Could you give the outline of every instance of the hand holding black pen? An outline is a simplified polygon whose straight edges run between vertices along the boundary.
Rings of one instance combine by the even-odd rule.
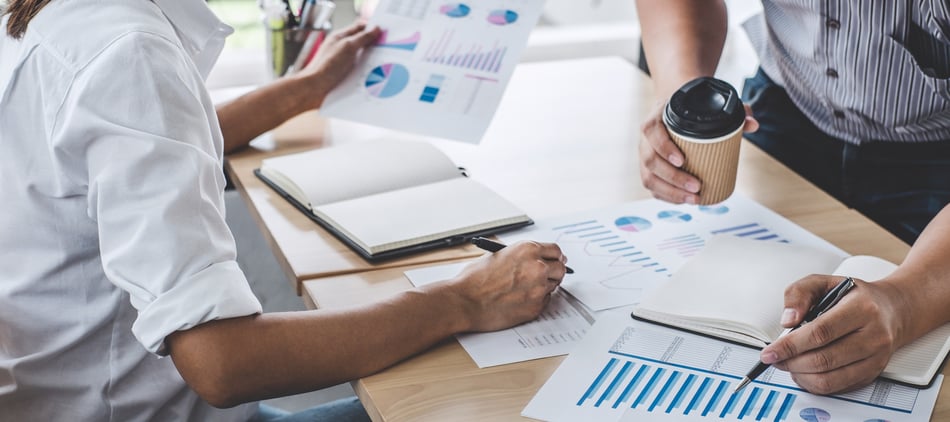
[[[492,253],[497,252],[506,247],[506,245],[499,243],[483,237],[475,237],[471,239],[471,243],[477,247]],[[566,274],[573,274],[574,270],[570,267],[566,267]]]
[[[851,277],[847,277],[836,286],[827,292],[821,300],[806,313],[801,323],[794,327],[787,329],[780,334],[779,338],[784,336],[805,324],[812,321],[838,303],[855,285],[854,281]],[[741,391],[745,386],[764,372],[770,365],[760,362],[755,365],[741,381],[734,390],[734,393]]]

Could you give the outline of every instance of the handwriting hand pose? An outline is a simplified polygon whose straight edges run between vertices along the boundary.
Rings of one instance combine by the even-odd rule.
[[[492,254],[488,254],[466,268],[454,283],[471,315],[471,331],[490,331],[505,328],[535,319],[550,300],[550,295],[559,285],[565,274],[566,268],[563,263],[567,262],[557,244],[531,242],[520,242]]]
[[[796,383],[812,393],[827,394],[849,390],[872,382],[885,368],[889,359],[896,349],[908,341],[902,336],[906,322],[900,311],[903,300],[901,290],[887,282],[868,283],[855,278],[856,286],[835,306],[811,322],[804,325],[765,348],[761,354],[761,361],[791,373]],[[782,325],[787,328],[798,325],[807,311],[828,291],[840,281],[841,276],[811,275],[800,280],[788,287],[785,294],[785,310],[782,315]]]
[[[950,321],[950,261],[944,256],[950,248],[950,207],[945,207],[929,224],[899,267],[890,275],[871,284],[855,278],[856,286],[837,305],[813,321],[790,333],[763,349],[760,358],[762,362],[790,372],[794,380],[808,391],[819,394],[828,394],[846,391],[866,385],[881,373],[896,350]],[[810,307],[840,280],[840,276],[812,275],[790,285],[785,292],[785,307],[781,324],[787,328],[797,325]]]

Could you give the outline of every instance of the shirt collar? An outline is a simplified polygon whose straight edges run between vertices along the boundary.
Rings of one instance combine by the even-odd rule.
[[[233,28],[221,22],[207,6],[206,2],[201,0],[152,0],[162,11],[176,30],[186,50],[192,58],[202,75],[206,77],[217,58],[223,48],[225,38],[233,32]]]

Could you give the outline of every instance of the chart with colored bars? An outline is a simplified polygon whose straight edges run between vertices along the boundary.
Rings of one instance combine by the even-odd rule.
[[[321,108],[321,115],[414,133],[475,143],[479,142],[490,124],[533,28],[540,18],[545,0],[484,0],[463,2],[442,0],[379,0],[367,24],[378,26],[382,31],[372,47],[364,50],[355,69],[326,98]]]
[[[450,29],[442,32],[426,49],[422,59],[426,62],[484,72],[499,73],[508,51],[508,47],[497,41],[488,44],[481,41],[456,41],[456,29]]]
[[[674,205],[653,199],[633,202],[546,221],[536,220],[533,226],[513,233],[501,235],[504,241],[511,242],[528,238],[557,243],[568,258],[576,272],[563,280],[562,287],[591,309],[600,310],[637,303],[643,294],[663,282],[690,258],[701,252],[712,236],[727,235],[767,241],[803,244],[835,251],[845,258],[846,253],[755,202],[736,194],[724,203],[709,207]]]
[[[942,379],[929,389],[919,389],[880,380],[856,391],[834,396],[815,396],[799,388],[787,373],[771,368],[761,377],[738,392],[733,392],[742,375],[758,360],[758,350],[635,320],[620,312],[601,314],[586,336],[539,391],[526,408],[523,415],[544,420],[596,420],[600,421],[683,420],[820,421],[841,421],[928,420]]]
[[[611,358],[577,402],[576,406],[586,406],[636,409],[648,413],[680,414],[686,416],[692,414],[704,417],[774,421],[778,422],[787,420],[789,412],[798,394],[754,386],[736,393],[731,393],[738,382],[693,372],[625,359]]]
[[[606,222],[600,219],[592,219],[551,227],[546,239],[557,243],[565,255],[569,257],[572,267],[577,271],[564,280],[561,286],[590,308],[599,310],[636,302],[645,290],[668,279],[669,270],[647,250],[626,235],[625,227],[633,227],[629,220],[621,219]]]

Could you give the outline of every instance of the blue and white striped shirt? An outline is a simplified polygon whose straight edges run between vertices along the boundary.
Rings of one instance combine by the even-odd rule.
[[[950,140],[950,12],[946,1],[924,0],[890,1],[856,0],[763,0],[763,13],[747,21],[744,26],[759,55],[763,70],[786,90],[793,101],[818,127],[828,134],[856,144],[871,141],[917,142]]]

